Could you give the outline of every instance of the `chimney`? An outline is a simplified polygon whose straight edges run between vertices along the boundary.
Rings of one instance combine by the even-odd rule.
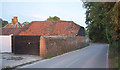
[[[14,24],[14,20],[13,18],[11,24]]]
[[[14,17],[13,19],[15,25],[18,21],[17,17]]]

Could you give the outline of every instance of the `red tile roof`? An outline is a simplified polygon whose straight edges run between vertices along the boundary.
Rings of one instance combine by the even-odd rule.
[[[0,28],[0,29],[2,32],[2,34],[0,34],[1,35],[11,35],[9,34],[17,35],[21,29],[22,28],[11,28],[4,27]]]
[[[19,32],[19,35],[39,35],[54,36],[76,36],[77,35],[80,28],[80,26],[76,24],[72,21],[34,21],[30,23],[25,26],[21,29],[21,32]]]

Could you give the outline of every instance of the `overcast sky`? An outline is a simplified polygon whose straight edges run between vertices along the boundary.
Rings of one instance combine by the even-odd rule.
[[[82,1],[78,0],[28,0],[30,1],[24,0],[2,0],[2,16],[0,16],[0,18],[4,19],[5,20],[9,21],[10,24],[12,17],[17,16],[20,23],[22,23],[26,21],[30,22],[33,21],[42,21],[46,20],[49,16],[57,16],[61,18],[61,20],[72,21],[73,21],[78,24],[82,26],[86,27],[85,20],[85,8],[84,10]]]

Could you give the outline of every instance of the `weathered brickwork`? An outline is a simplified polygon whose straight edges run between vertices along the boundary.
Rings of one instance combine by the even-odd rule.
[[[53,56],[60,55],[67,52],[82,48],[88,45],[87,41],[86,43],[85,41],[85,37],[83,36],[13,36],[12,39],[12,44],[13,42],[12,47],[12,52],[16,54],[27,54],[34,55],[38,55],[42,57],[49,56]]]
[[[63,36],[43,36],[42,38],[41,36],[40,42],[41,40],[40,45],[41,43],[40,48],[41,52],[40,50],[40,56],[44,57],[49,56],[56,56],[67,52],[82,48],[87,46],[88,44],[89,43],[85,42],[85,37],[83,36],[67,36],[69,37],[65,36],[67,37]]]

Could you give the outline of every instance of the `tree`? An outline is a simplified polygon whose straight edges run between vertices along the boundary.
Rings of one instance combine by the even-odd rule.
[[[7,21],[0,19],[0,27],[3,27],[8,24],[8,21]]]
[[[2,19],[0,19],[0,27],[2,27]]]
[[[25,26],[27,24],[29,24],[29,22],[23,22],[22,25]]]
[[[52,17],[50,15],[48,19],[47,17],[47,21],[56,21],[60,20],[60,18],[56,16]]]
[[[119,16],[118,11],[118,6],[120,6],[120,3],[119,5],[117,1],[116,3],[114,2],[110,2],[104,3],[106,2],[97,3],[93,2],[95,3],[91,2],[86,2],[85,1],[84,6],[87,10],[86,13],[86,24],[89,26],[87,26],[89,33],[91,39],[97,41],[98,41],[100,40],[96,38],[100,38],[106,41],[105,39],[107,39],[109,43],[111,42],[110,39],[114,39],[111,37],[114,37],[115,40],[115,36],[114,35],[118,36],[116,38],[116,40],[120,40],[119,34],[118,33],[120,25],[118,23],[119,19],[118,21],[118,14]]]
[[[89,34],[90,39],[95,42],[99,41],[100,42],[108,42],[110,46],[110,50],[111,48],[112,50],[113,51],[115,56],[117,55],[117,57],[119,52],[120,54],[120,21],[119,23],[120,19],[120,2],[93,2],[95,3],[91,2],[84,2],[84,6],[87,10],[86,11],[86,24],[88,25],[87,27]],[[120,62],[120,59],[119,60]]]
[[[98,3],[86,2],[85,1],[84,6],[87,10],[86,13],[86,23],[88,26],[87,27],[89,34],[90,39],[94,42],[107,42],[107,39],[105,33],[105,25],[103,24],[105,15],[104,16],[104,12],[105,12],[103,7],[104,3]]]

